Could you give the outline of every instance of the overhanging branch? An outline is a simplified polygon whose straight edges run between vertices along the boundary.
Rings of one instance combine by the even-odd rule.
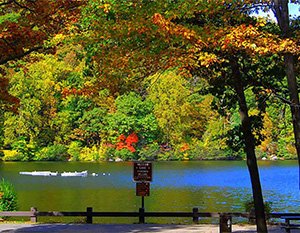
[[[0,59],[0,65],[2,65],[8,62],[8,61],[12,61],[18,59],[19,59],[26,56],[35,51],[37,51],[43,49],[43,46],[38,46],[33,48],[32,48],[28,50],[25,52],[18,54],[14,54],[14,55],[3,58]]]
[[[31,12],[35,12],[33,10],[26,6],[21,4],[17,1],[16,0],[12,0],[12,2],[13,2],[18,6],[21,8],[23,8]]]
[[[9,0],[9,1],[1,3],[0,4],[0,8],[2,6],[11,4],[13,1],[14,0]]]

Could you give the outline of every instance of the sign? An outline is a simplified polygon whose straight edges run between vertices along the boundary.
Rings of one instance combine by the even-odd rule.
[[[133,179],[136,182],[151,182],[152,180],[152,163],[148,162],[134,162]]]
[[[149,196],[150,194],[150,183],[148,182],[138,182],[140,183],[136,183],[136,196]]]

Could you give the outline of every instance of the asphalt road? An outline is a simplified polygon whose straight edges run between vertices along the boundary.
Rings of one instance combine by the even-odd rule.
[[[21,232],[32,232],[51,233],[56,232],[79,233],[146,233],[150,232],[159,233],[213,233],[219,233],[219,225],[198,224],[200,225],[178,225],[142,224],[12,224],[4,223],[0,225],[0,232],[7,233],[16,232],[20,233]],[[251,225],[235,225],[232,227],[232,231],[238,233],[252,233],[256,232],[255,226]],[[285,232],[279,226],[269,226],[269,233],[274,233]],[[292,231],[295,232],[300,232],[300,231]]]

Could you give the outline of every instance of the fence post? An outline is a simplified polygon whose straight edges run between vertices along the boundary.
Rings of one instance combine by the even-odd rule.
[[[36,223],[37,221],[37,215],[36,211],[37,213],[37,208],[33,207],[32,206],[30,210],[32,213],[31,217],[30,215],[30,220],[32,223]]]
[[[228,214],[220,214],[220,233],[231,232],[232,232],[232,216]]]
[[[192,212],[193,210],[193,223],[198,224],[199,222],[198,212],[198,208],[193,208]]]
[[[93,209],[92,207],[87,207],[87,210],[86,223],[91,224],[93,223],[93,218],[92,220],[93,217],[93,213],[92,215]]]
[[[144,224],[145,222],[145,217],[144,212],[145,214],[145,209],[143,208],[139,208],[139,222],[140,224]]]

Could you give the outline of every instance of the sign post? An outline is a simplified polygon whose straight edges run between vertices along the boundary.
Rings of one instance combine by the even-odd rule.
[[[152,163],[148,162],[134,162],[133,167],[133,181],[136,182],[136,196],[141,196],[142,198],[142,206],[141,208],[143,212],[144,210],[144,197],[150,195],[150,183],[152,180]],[[139,221],[142,223],[144,222],[144,219],[143,219]]]

